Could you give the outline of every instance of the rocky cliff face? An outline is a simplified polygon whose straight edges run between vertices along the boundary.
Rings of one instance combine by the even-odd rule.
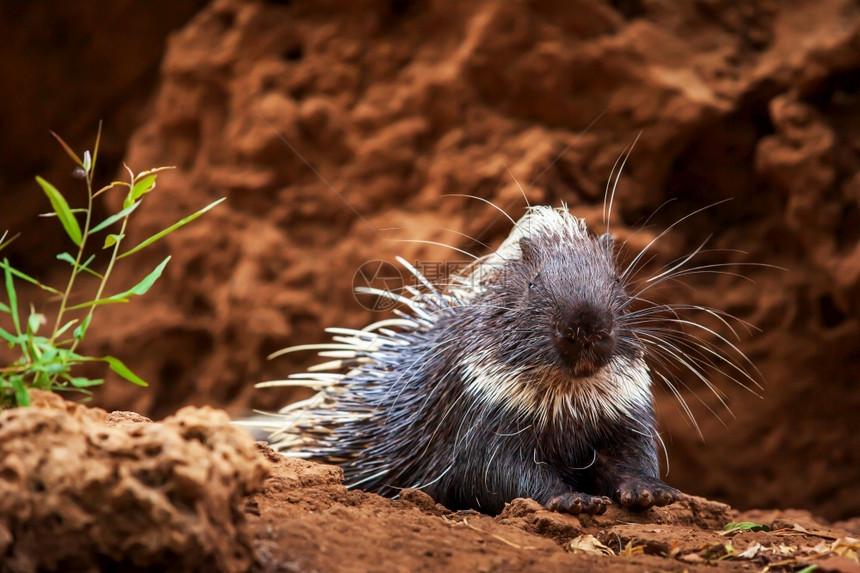
[[[50,123],[57,132],[90,130],[108,102],[129,101],[139,119],[123,159],[136,170],[169,163],[178,167],[137,215],[141,233],[155,231],[220,196],[227,202],[143,257],[118,280],[132,283],[168,251],[174,256],[163,284],[135,304],[105,311],[89,345],[118,355],[154,385],[149,391],[108,383],[98,403],[161,417],[186,404],[214,404],[239,412],[282,404],[289,397],[252,389],[253,382],[280,377],[302,366],[301,357],[266,362],[267,354],[286,345],[321,340],[324,326],[360,326],[377,318],[352,297],[353,276],[362,263],[401,255],[412,261],[463,261],[465,257],[434,242],[481,254],[507,234],[510,222],[482,201],[446,195],[469,195],[493,202],[516,218],[526,204],[520,186],[531,203],[566,204],[600,229],[604,188],[620,155],[639,136],[618,185],[611,227],[633,253],[679,219],[708,206],[660,240],[643,274],[655,271],[711,238],[700,264],[737,263],[728,274],[687,276],[688,285],[659,292],[661,298],[723,308],[756,327],[738,341],[766,380],[762,400],[726,379],[714,381],[726,396],[718,398],[692,376],[677,388],[697,418],[706,440],[703,444],[670,391],[657,392],[661,421],[671,466],[668,481],[687,491],[750,507],[805,507],[832,518],[860,514],[860,435],[856,426],[860,357],[860,174],[860,10],[848,0],[813,2],[609,2],[336,2],[264,2],[224,0],[207,5],[167,42],[158,77],[136,85],[131,98],[118,81],[109,100],[84,101],[78,124]],[[12,194],[0,197],[1,226],[21,230],[43,206],[37,190],[14,183],[44,167],[51,141],[31,136],[39,126],[24,114],[3,135],[4,158],[26,156],[19,170],[4,169]],[[48,265],[48,248],[62,240],[58,234],[22,243],[14,254],[20,261]],[[106,58],[115,42],[105,40],[81,58],[107,70],[121,69],[125,58]],[[58,95],[42,105],[59,106],[73,96]],[[160,43],[138,48],[155,58]],[[79,86],[81,96],[94,80],[81,78]],[[34,53],[32,67],[51,59]],[[38,91],[32,80],[19,89]]]

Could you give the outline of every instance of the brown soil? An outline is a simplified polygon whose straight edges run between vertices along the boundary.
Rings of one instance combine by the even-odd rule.
[[[143,299],[96,314],[87,350],[117,355],[153,384],[147,391],[109,379],[95,403],[160,419],[189,404],[225,407],[236,417],[255,407],[275,408],[292,397],[252,386],[308,365],[299,355],[267,362],[269,352],[291,344],[320,341],[324,326],[362,326],[378,317],[358,306],[351,292],[355,270],[369,260],[456,261],[463,257],[441,247],[397,241],[405,238],[441,242],[478,253],[499,243],[510,223],[481,201],[443,196],[462,193],[488,199],[517,217],[524,203],[514,176],[532,203],[566,204],[599,229],[604,184],[622,150],[642,132],[618,188],[612,231],[635,250],[683,216],[723,199],[732,199],[678,225],[659,244],[647,274],[712,238],[700,263],[757,262],[786,268],[736,267],[749,281],[731,274],[696,276],[660,297],[725,309],[757,327],[738,343],[764,375],[763,399],[719,379],[733,416],[693,377],[680,389],[701,426],[704,444],[668,389],[657,396],[673,486],[742,508],[804,508],[832,520],[860,516],[860,259],[860,10],[851,0],[721,2],[616,1],[454,2],[274,2],[218,0],[197,11],[200,2],[166,2],[162,12],[122,3],[97,13],[0,7],[9,47],[0,60],[8,91],[0,141],[0,228],[25,233],[3,256],[49,282],[63,270],[50,263],[64,245],[60,225],[32,227],[35,213],[48,207],[30,179],[39,172],[65,188],[73,187],[68,166],[41,124],[65,135],[81,150],[103,116],[109,132],[104,178],[113,178],[120,157],[138,170],[165,163],[177,166],[137,214],[137,237],[160,229],[217,197],[228,202],[119,271],[118,283],[132,284],[168,253],[174,257],[162,282]],[[256,497],[260,518],[251,517],[263,566],[303,570],[365,563],[437,568],[453,557],[476,568],[561,567],[578,558],[500,518],[449,515],[342,489],[330,479],[303,491],[285,484],[304,466],[282,463],[266,486],[274,507]],[[715,526],[689,520],[677,543],[710,544]],[[654,554],[614,560],[634,568],[697,567],[696,562],[667,563]],[[731,540],[737,550],[755,539],[778,547],[777,534],[748,533]],[[366,531],[355,516],[388,529]],[[273,524],[274,514],[292,524],[290,531]],[[674,508],[666,515],[692,515],[690,508]],[[664,542],[645,530],[635,532],[642,539]],[[533,511],[541,519],[577,519]],[[146,27],[145,42],[133,32]]]
[[[708,571],[718,564],[723,570],[756,571],[769,564],[777,570],[789,570],[817,562],[823,570],[860,571],[856,525],[825,526],[811,518],[808,512],[738,512],[725,505],[696,497],[666,507],[635,514],[612,506],[602,517],[576,517],[548,511],[532,500],[516,499],[496,518],[472,512],[450,512],[422,492],[407,489],[398,501],[343,488],[339,468],[283,458],[269,449],[273,470],[262,492],[248,499],[249,526],[254,530],[263,571],[559,571],[582,570],[617,571],[669,570]],[[721,529],[728,523],[749,520],[769,526],[771,531],[747,531],[727,536]]]
[[[824,570],[857,571],[860,528],[856,522],[827,527],[804,512],[737,512],[723,504],[692,496],[669,507],[634,513],[611,506],[605,515],[576,517],[548,511],[532,500],[516,499],[496,518],[474,512],[450,512],[419,490],[404,490],[397,501],[343,488],[340,468],[285,458],[262,445],[256,446],[245,432],[230,425],[225,412],[187,407],[158,424],[131,412],[112,412],[71,404],[54,395],[34,392],[33,408],[0,412],[0,571],[272,571],[569,570],[573,568],[627,571],[675,569],[706,570],[717,564],[728,570],[757,570],[768,565],[782,571],[817,563]],[[748,520],[768,527],[771,531],[740,531],[730,535],[721,530],[727,523]]]

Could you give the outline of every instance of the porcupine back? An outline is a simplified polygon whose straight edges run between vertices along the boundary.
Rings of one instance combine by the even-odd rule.
[[[531,207],[498,249],[440,287],[431,286],[415,268],[399,259],[422,286],[399,293],[373,291],[401,303],[400,318],[378,322],[360,330],[331,328],[332,344],[311,346],[333,360],[292,376],[285,384],[307,385],[320,390],[314,397],[282,409],[283,425],[270,436],[270,445],[288,455],[341,465],[347,486],[394,496],[404,487],[421,488],[451,508],[472,507],[497,512],[505,502],[541,487],[530,475],[507,475],[505,469],[527,463],[550,464],[564,459],[562,472],[576,473],[596,460],[596,443],[611,443],[615,433],[632,430],[647,437],[637,455],[649,459],[647,473],[658,476],[650,380],[639,340],[623,326],[630,300],[617,273],[611,237],[590,236],[583,221],[562,208]],[[573,372],[549,337],[569,315],[598,327],[607,320],[615,337],[611,352],[594,356],[585,372]]]

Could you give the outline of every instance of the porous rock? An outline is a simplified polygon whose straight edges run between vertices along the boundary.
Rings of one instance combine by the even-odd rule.
[[[186,407],[160,423],[151,423],[141,416],[108,414],[104,411],[67,402],[54,395],[34,392],[32,407],[6,410],[0,414],[0,554],[4,559],[4,570],[19,571],[54,570],[101,570],[105,568],[234,571],[244,571],[255,562],[255,554],[240,505],[243,496],[259,488],[268,472],[268,464],[257,454],[253,440],[244,431],[231,426],[226,413],[209,408]]]

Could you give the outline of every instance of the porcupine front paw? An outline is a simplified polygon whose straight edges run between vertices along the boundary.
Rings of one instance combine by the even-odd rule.
[[[544,507],[552,511],[569,513],[574,515],[583,514],[601,515],[605,512],[608,505],[612,504],[612,500],[604,496],[590,496],[592,495],[576,492],[568,492],[551,497]]]
[[[633,510],[644,510],[654,506],[665,506],[673,503],[684,497],[682,492],[665,484],[657,478],[642,476],[629,477],[622,481],[615,491],[614,498],[623,506]]]

